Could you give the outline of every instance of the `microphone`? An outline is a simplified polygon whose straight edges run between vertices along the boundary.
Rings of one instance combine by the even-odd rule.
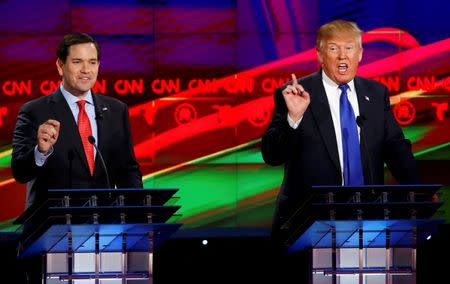
[[[109,189],[111,189],[111,185],[107,168],[105,162],[101,153],[99,150],[99,148],[97,147],[95,138],[92,135],[88,137],[88,141],[93,145],[97,152],[99,156],[103,167],[106,175],[107,185]]]
[[[366,155],[368,161],[369,179],[369,184],[373,184],[374,180],[371,162],[371,158],[368,150],[368,146],[364,129],[364,122],[366,119],[364,115],[360,115],[356,118],[356,122],[359,127],[360,127],[361,133],[361,138],[364,145],[364,151]]]

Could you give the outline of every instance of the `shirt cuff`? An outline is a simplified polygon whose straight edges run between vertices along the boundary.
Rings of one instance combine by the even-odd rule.
[[[38,167],[42,167],[45,163],[48,158],[53,152],[53,147],[51,147],[46,155],[42,154],[38,149],[38,148],[37,144],[34,149],[34,154],[35,162]]]
[[[296,129],[297,129],[299,125],[302,120],[303,116],[301,117],[300,118],[298,121],[294,122],[292,118],[288,115],[290,114],[287,114],[287,120],[291,128]]]

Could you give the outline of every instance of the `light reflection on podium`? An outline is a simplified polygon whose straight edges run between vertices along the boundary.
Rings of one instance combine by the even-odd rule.
[[[384,283],[416,283],[417,275],[417,246],[428,239],[436,231],[443,220],[431,218],[443,202],[434,200],[434,195],[441,185],[395,185],[391,186],[342,187],[313,187],[310,192],[310,197],[298,209],[286,223],[284,227],[289,230],[287,239],[285,243],[288,253],[294,253],[299,250],[309,249],[311,253],[311,272],[310,283],[316,284],[357,283],[361,284]]]

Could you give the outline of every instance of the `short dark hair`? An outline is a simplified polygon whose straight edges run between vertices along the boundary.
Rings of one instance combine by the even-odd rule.
[[[78,44],[87,43],[92,43],[94,44],[97,51],[97,59],[100,60],[100,49],[98,43],[92,37],[85,33],[78,32],[74,32],[66,35],[64,37],[59,43],[56,53],[58,59],[60,59],[64,64],[69,54],[69,50],[70,46]]]

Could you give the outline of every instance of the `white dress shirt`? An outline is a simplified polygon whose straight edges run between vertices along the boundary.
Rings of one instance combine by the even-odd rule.
[[[341,131],[340,122],[340,98],[342,91],[338,87],[339,85],[337,84],[328,77],[322,69],[322,80],[325,90],[330,109],[331,114],[336,137],[337,146],[341,168],[341,173],[343,168],[343,151]],[[354,85],[354,80],[347,83],[349,87],[347,91],[347,95],[354,112],[355,116],[355,121],[359,114],[359,108],[356,91]],[[299,126],[303,117],[301,117],[298,121],[294,122],[288,114],[287,120],[290,126],[295,129]],[[360,133],[360,129],[358,125],[358,133]],[[359,140],[359,134],[358,137]]]
[[[85,96],[84,100],[86,100],[85,109],[89,119],[91,126],[92,132],[92,136],[94,137],[98,146],[98,138],[97,123],[95,117],[96,117],[94,104],[92,94],[90,90],[89,90],[87,95]],[[79,98],[71,94],[66,90],[64,88],[63,84],[61,84],[60,89],[64,98],[68,104],[74,117],[75,123],[78,123],[78,118],[79,108],[77,102]],[[34,151],[35,162],[37,166],[43,166],[48,158],[53,152],[53,147],[50,148],[49,152],[45,155],[39,152],[36,144]],[[96,151],[94,147],[94,160],[96,155]]]

